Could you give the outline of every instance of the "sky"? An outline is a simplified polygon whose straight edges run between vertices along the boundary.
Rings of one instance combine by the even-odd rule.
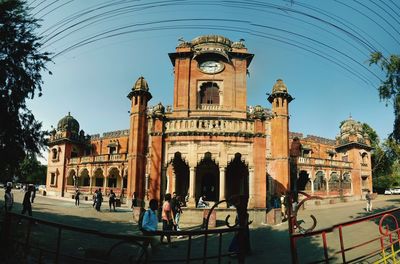
[[[165,105],[172,105],[173,95],[173,68],[167,53],[174,52],[180,38],[189,41],[198,36],[209,34],[222,35],[233,41],[243,39],[248,51],[255,55],[250,67],[247,82],[247,105],[270,107],[267,97],[277,79],[282,78],[295,100],[290,104],[290,131],[333,139],[338,135],[340,122],[351,117],[356,120],[368,124],[376,130],[381,139],[387,138],[392,129],[393,119],[393,106],[379,100],[378,88],[385,75],[379,68],[368,64],[369,54],[374,51],[380,51],[386,56],[390,54],[400,54],[400,24],[398,16],[400,4],[393,0],[370,1],[320,0],[286,1],[282,0],[246,1],[235,0],[229,1],[155,0],[123,0],[119,1],[93,0],[78,1],[56,0],[30,0],[31,14],[40,19],[41,28],[36,31],[42,38],[42,51],[52,52],[53,62],[47,65],[54,75],[43,74],[43,96],[29,101],[28,106],[46,130],[57,126],[58,121],[69,112],[77,119],[85,133],[94,134],[129,128],[129,118],[130,102],[127,96],[136,80],[143,75],[148,82],[152,98],[149,104],[154,105],[161,102]]]

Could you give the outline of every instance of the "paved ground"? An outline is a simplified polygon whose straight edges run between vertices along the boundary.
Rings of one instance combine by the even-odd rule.
[[[92,201],[82,201],[80,206],[76,207],[72,199],[45,197],[37,195],[33,208],[34,216],[40,218],[52,221],[111,233],[130,234],[137,234],[137,226],[133,223],[131,210],[126,207],[117,208],[117,212],[108,212],[108,203],[103,203],[102,211],[98,212],[92,208]],[[251,229],[251,241],[252,253],[248,258],[248,263],[290,263],[290,254],[287,223],[276,226],[264,226]],[[314,215],[318,221],[317,229],[328,227],[338,223],[347,221],[371,214],[365,211],[365,201],[355,201],[351,202],[340,203],[307,209],[300,212],[299,219],[304,219],[306,227],[310,222],[310,214]],[[365,241],[369,238],[379,233],[377,223],[373,221],[356,227],[344,229],[345,246],[352,245],[359,241]],[[300,262],[305,263],[323,255],[322,246],[322,241],[319,237],[311,239],[304,239],[298,243]],[[373,203],[375,212],[399,207],[400,196],[379,196]],[[187,241],[175,239],[175,244],[179,247],[172,249],[168,249],[165,257],[169,257],[173,254],[186,254]],[[338,247],[337,232],[332,235],[328,235],[328,245],[333,252]],[[14,192],[16,205],[13,211],[20,212],[23,192],[16,190]],[[202,252],[203,240],[193,241],[193,250]],[[231,237],[225,237],[223,249],[227,247]],[[81,248],[90,243],[90,239],[85,237],[85,245],[76,247]],[[0,190],[0,200],[4,200],[4,191]],[[222,263],[236,262],[231,258]],[[342,262],[337,259],[337,263]],[[352,255],[360,253],[356,252]]]

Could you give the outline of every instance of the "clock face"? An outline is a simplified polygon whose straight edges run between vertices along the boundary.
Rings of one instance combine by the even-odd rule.
[[[224,68],[224,64],[216,61],[204,61],[199,64],[199,68],[202,72],[207,73],[214,74],[212,73],[217,73],[223,70]]]

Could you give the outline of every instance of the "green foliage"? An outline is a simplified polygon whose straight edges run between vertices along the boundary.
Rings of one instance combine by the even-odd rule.
[[[36,155],[32,154],[28,155],[27,155],[20,165],[17,174],[20,182],[38,184],[45,184],[46,180],[46,178],[47,166],[43,165],[37,160]]]
[[[27,9],[25,2],[18,0],[10,0],[8,1],[0,1],[0,120],[0,180],[4,181],[9,180],[15,175],[21,161],[23,161],[27,153],[39,153],[44,148],[46,132],[42,131],[42,124],[36,120],[31,111],[26,107],[26,99],[33,99],[36,93],[41,97],[42,72],[47,70],[44,63],[51,61],[46,52],[40,52],[41,45],[40,40],[34,33],[39,26],[36,20],[29,15]]]
[[[374,148],[379,145],[380,141],[379,137],[375,130],[367,124],[365,123],[362,124],[363,133],[368,135],[371,142],[371,146]]]
[[[383,80],[379,88],[379,95],[380,99],[386,101],[386,103],[391,102],[393,103],[394,113],[395,116],[394,121],[393,131],[390,136],[391,138],[395,139],[397,143],[400,143],[400,55],[392,55],[388,58],[384,57],[382,53],[378,52],[372,53],[369,61],[370,65],[373,64],[379,65],[381,69],[385,72],[386,76],[386,80]]]
[[[400,186],[400,147],[394,139],[388,138],[381,144],[376,147],[372,156],[372,166],[373,178],[374,186],[383,188],[396,187]]]

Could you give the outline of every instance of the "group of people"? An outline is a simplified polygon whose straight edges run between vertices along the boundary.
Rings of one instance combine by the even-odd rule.
[[[175,191],[171,197],[170,193],[166,194],[161,210],[162,228],[163,231],[173,231],[171,230],[179,231],[180,229],[179,225],[180,219],[181,214],[183,213],[182,208],[182,203],[180,198]],[[157,213],[158,207],[158,201],[155,199],[151,199],[149,203],[149,210],[145,211],[142,217],[141,225],[141,229],[146,232],[147,231],[157,231],[158,221]],[[163,245],[164,241],[164,237],[166,237],[168,246],[172,246],[171,241],[171,235],[163,235],[160,237],[160,241]]]
[[[100,188],[96,190],[95,191],[93,195],[93,203],[92,207],[93,207],[98,211],[100,211],[103,200],[103,195],[101,191],[101,188]],[[111,212],[113,208],[113,211],[116,211],[116,195],[113,190],[110,190],[109,199],[109,208],[110,212]],[[75,205],[78,206],[80,205],[80,197],[81,193],[78,188],[77,188],[75,192]]]
[[[23,189],[25,193],[24,192],[24,196],[22,204],[23,207],[21,213],[22,214],[28,213],[29,216],[32,216],[32,204],[34,201],[36,195],[36,191],[35,186],[31,185],[25,185]],[[5,203],[5,211],[7,212],[12,211],[12,209],[14,205],[14,195],[12,192],[12,187],[11,185],[7,185],[5,189],[4,199]]]

